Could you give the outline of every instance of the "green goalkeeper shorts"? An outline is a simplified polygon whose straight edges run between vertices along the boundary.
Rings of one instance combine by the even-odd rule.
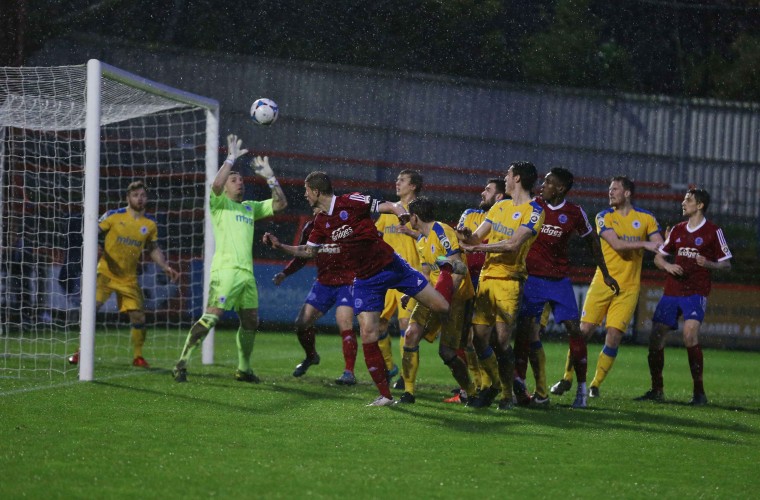
[[[220,270],[212,270],[210,280],[210,284],[209,297],[207,307],[226,310],[257,309],[259,304],[257,287],[255,279],[251,272],[242,271],[238,269],[224,269]]]

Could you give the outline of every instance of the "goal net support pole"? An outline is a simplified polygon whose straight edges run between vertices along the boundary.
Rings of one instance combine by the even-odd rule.
[[[83,238],[82,289],[79,380],[90,381],[94,379],[94,359],[96,320],[97,241],[98,235],[100,168],[101,116],[102,78],[108,78],[123,84],[185,104],[204,108],[206,117],[204,224],[203,308],[208,300],[208,284],[210,280],[210,258],[214,251],[214,243],[209,204],[210,186],[218,168],[218,101],[184,92],[138,76],[93,59],[87,62],[87,104],[85,142],[85,189],[83,217]],[[203,364],[212,364],[214,359],[213,336],[212,330],[203,344],[202,360]]]
[[[84,381],[93,380],[97,374],[127,369],[144,348],[146,357],[163,367],[177,360],[189,328],[205,309],[214,244],[209,207],[210,186],[218,168],[219,102],[163,85],[93,59],[85,65],[49,67],[0,67],[0,291],[0,377],[46,381],[75,376]],[[112,295],[97,311],[98,220],[103,212],[124,209],[127,184],[143,179],[149,193],[147,215],[156,220],[159,244],[168,260],[180,270],[180,281],[171,283],[144,252],[137,268],[137,284],[143,293],[142,305],[147,321],[133,324]],[[202,362],[213,363],[213,336],[204,343]],[[79,365],[73,367],[66,359],[79,347]]]

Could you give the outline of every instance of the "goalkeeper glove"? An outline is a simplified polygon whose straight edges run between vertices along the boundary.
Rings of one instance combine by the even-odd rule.
[[[242,149],[242,139],[238,139],[237,135],[231,134],[227,136],[228,148],[228,155],[225,161],[234,164],[235,160],[249,151],[246,149]]]
[[[258,156],[254,158],[254,164],[253,168],[256,174],[266,179],[268,185],[271,189],[279,185],[279,184],[270,165],[269,166],[269,161],[267,156],[262,157]]]

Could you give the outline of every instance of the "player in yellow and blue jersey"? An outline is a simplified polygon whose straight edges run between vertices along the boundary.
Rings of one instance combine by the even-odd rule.
[[[173,370],[174,379],[178,382],[187,382],[187,366],[192,352],[214,326],[225,311],[236,310],[241,321],[237,332],[238,364],[234,379],[244,382],[260,382],[251,367],[251,358],[258,322],[258,292],[253,272],[253,260],[254,222],[287,208],[287,201],[266,157],[255,157],[253,163],[256,174],[265,178],[273,196],[265,201],[243,200],[244,186],[243,176],[231,170],[236,159],[247,153],[237,136],[230,134],[228,138],[228,157],[220,168],[211,186],[210,205],[216,248],[212,262],[209,294],[205,313],[190,329],[180,357]]]
[[[394,364],[388,328],[390,321],[395,314],[398,320],[400,333],[399,342],[402,355],[404,344],[404,333],[408,325],[410,315],[415,303],[411,302],[406,309],[400,307],[400,300],[403,294],[395,289],[390,289],[386,294],[384,307],[380,317],[380,332],[379,345],[386,363],[390,378],[398,372],[398,367]],[[402,225],[394,214],[381,214],[374,224],[384,240],[414,269],[421,272],[421,266],[415,243],[418,234],[410,228],[408,223]],[[409,169],[404,169],[398,174],[395,184],[396,194],[399,198],[399,204],[408,210],[409,203],[415,199],[421,191],[423,186],[423,179],[419,172]],[[398,379],[394,388],[403,389],[403,380]]]
[[[409,204],[410,222],[412,229],[420,233],[416,243],[423,271],[432,285],[437,286],[439,277],[441,262],[449,262],[455,270],[452,276],[452,298],[448,315],[443,316],[432,312],[426,307],[418,303],[413,309],[408,327],[405,333],[405,341],[402,362],[402,374],[405,385],[405,391],[399,401],[403,403],[414,403],[416,377],[419,366],[419,344],[423,336],[429,333],[435,334],[440,331],[439,356],[449,368],[458,384],[464,392],[464,396],[475,393],[475,386],[469,375],[466,363],[457,355],[457,351],[462,347],[463,333],[468,326],[468,310],[475,291],[465,264],[462,259],[457,236],[455,230],[446,224],[435,220],[435,209],[432,201],[424,197],[418,197]]]
[[[478,208],[468,209],[463,212],[457,224],[457,228],[466,229],[473,233],[485,219],[488,212],[493,205],[506,197],[505,190],[506,186],[503,178],[494,177],[487,180],[486,185],[481,194],[481,199]],[[480,366],[472,341],[472,328],[468,325],[465,335],[465,357],[473,380],[478,389],[490,388],[491,382],[486,372]],[[485,261],[486,254],[482,252],[473,252],[464,255],[473,287],[477,288],[482,268]],[[451,403],[462,403],[461,394],[458,392],[444,401]]]
[[[473,234],[463,228],[457,230],[462,248],[468,251],[482,251],[487,253],[476,295],[472,323],[474,331],[473,343],[480,362],[493,382],[492,387],[479,392],[478,396],[468,399],[468,406],[487,407],[501,391],[500,410],[512,409],[512,391],[514,376],[514,352],[510,342],[518,311],[523,284],[527,276],[525,260],[530,247],[541,229],[544,218],[543,208],[532,198],[531,190],[537,179],[537,170],[531,162],[519,161],[511,164],[505,178],[506,192],[512,199],[499,201],[489,211],[484,221]],[[494,325],[496,329],[495,353],[489,342]],[[489,243],[482,243],[486,238]]]
[[[155,219],[145,211],[148,198],[144,183],[140,181],[134,181],[127,186],[126,195],[127,206],[106,212],[98,221],[99,232],[104,235],[103,250],[97,266],[96,295],[96,306],[98,310],[115,292],[120,312],[129,314],[131,329],[131,340],[133,348],[133,366],[149,368],[142,351],[146,339],[145,314],[143,307],[143,294],[137,279],[137,270],[141,260],[143,250],[147,250],[152,260],[167,274],[171,281],[176,281],[180,273],[168,265],[164,255],[157,242],[158,237]],[[79,359],[79,350],[68,358],[70,364],[77,364]]]
[[[635,189],[634,182],[624,176],[612,177],[608,192],[610,207],[598,213],[596,217],[596,228],[600,238],[604,259],[610,276],[616,280],[620,290],[619,295],[606,284],[601,269],[597,268],[584,302],[581,315],[581,331],[587,340],[596,328],[606,320],[606,331],[604,347],[599,355],[594,378],[590,384],[588,397],[599,397],[599,387],[612,367],[616,357],[620,343],[636,309],[640,288],[640,277],[645,249],[655,253],[663,241],[659,224],[652,213],[633,205],[632,200]],[[550,389],[553,394],[560,395],[570,389],[573,376],[572,362],[567,362],[565,376]],[[585,401],[579,401],[579,407],[585,407]]]

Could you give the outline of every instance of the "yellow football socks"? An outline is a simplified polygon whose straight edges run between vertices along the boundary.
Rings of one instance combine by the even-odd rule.
[[[605,345],[599,355],[594,378],[589,386],[594,387],[599,387],[607,376],[613,365],[617,355],[618,349],[609,347]]]
[[[565,372],[562,378],[567,381],[572,382],[574,377],[574,370],[572,358],[570,350],[568,348],[566,360]]]
[[[383,358],[385,362],[386,368],[389,371],[393,369],[393,357],[391,348],[391,344],[390,335],[386,332],[378,338],[378,345],[382,354]]]
[[[412,394],[414,394],[415,390],[416,377],[419,366],[419,347],[413,348],[405,348],[403,353],[402,364],[402,375],[405,386],[405,392]]]
[[[147,334],[146,330],[143,325],[133,325],[130,331],[131,338],[131,342],[133,347],[134,358],[142,357],[143,353],[142,351],[146,338]]]

